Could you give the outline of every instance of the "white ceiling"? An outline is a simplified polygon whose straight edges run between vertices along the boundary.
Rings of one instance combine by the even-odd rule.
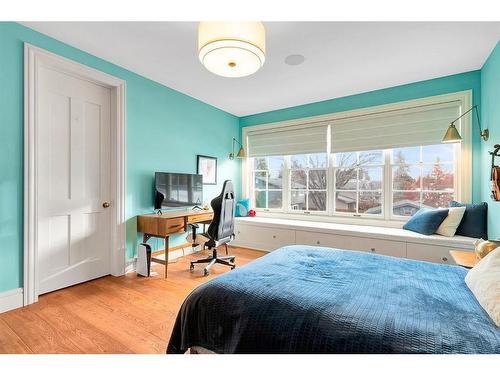
[[[480,69],[500,37],[500,22],[454,22],[450,23],[410,22],[400,23],[378,22],[265,22],[267,37],[267,55],[264,67],[254,75],[241,78],[225,78],[213,75],[200,64],[197,57],[197,22],[22,22],[27,26],[104,59],[238,116],[242,116],[324,100],[472,70]],[[305,63],[292,67],[283,62],[289,54],[305,55]]]

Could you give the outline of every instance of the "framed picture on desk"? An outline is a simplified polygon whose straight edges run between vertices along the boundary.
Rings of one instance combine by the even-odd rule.
[[[203,175],[203,184],[210,185],[217,185],[217,158],[208,156],[201,155],[197,155],[197,174]]]

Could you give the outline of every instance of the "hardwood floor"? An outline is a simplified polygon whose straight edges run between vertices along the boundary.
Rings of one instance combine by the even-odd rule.
[[[189,272],[189,260],[207,257],[209,251],[181,257],[174,263],[169,264],[169,278],[163,279],[163,265],[153,265],[153,270],[159,274],[149,278],[137,277],[134,272],[121,277],[108,276],[40,296],[39,302],[29,306],[0,314],[0,353],[164,353],[178,311],[185,298],[195,287],[225,272],[229,272],[229,267],[215,264],[209,277],[203,277],[202,266],[197,266],[193,274]],[[260,251],[231,247],[229,252],[236,256],[236,264],[240,266],[265,254]]]

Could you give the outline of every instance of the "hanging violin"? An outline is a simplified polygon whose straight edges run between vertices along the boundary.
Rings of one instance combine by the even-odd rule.
[[[495,201],[500,201],[500,166],[496,165],[495,164],[495,157],[500,157],[499,153],[500,151],[500,145],[498,144],[497,143],[494,147],[494,151],[489,153],[492,155],[491,167],[491,171],[492,195],[491,194],[492,199],[497,200]]]

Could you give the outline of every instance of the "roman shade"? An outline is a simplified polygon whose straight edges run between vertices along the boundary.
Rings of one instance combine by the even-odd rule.
[[[450,123],[461,115],[461,104],[459,100],[444,103],[414,107],[409,109],[386,111],[331,121],[331,144],[332,152],[365,151],[365,150],[382,149],[417,146],[422,145],[439,144]],[[461,122],[457,122],[457,127],[461,125]]]
[[[277,127],[270,129],[252,130],[247,135],[247,149],[249,157],[280,155],[288,155],[314,153],[322,153],[327,152],[328,134],[328,123],[322,122],[320,123],[304,124],[293,126]]]

